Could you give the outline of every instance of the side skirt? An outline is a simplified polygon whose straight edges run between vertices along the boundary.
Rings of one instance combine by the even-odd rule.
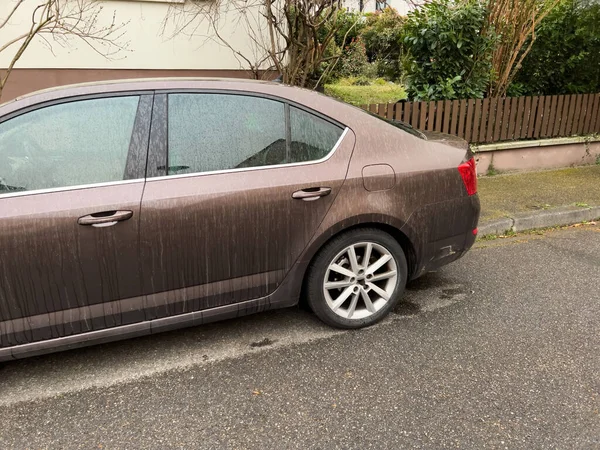
[[[79,334],[5,348],[0,349],[0,362],[67,350],[153,334],[186,327],[195,326],[217,321],[240,317],[268,310],[293,306],[294,302],[287,301],[283,302],[273,302],[273,295],[239,303],[158,319]]]

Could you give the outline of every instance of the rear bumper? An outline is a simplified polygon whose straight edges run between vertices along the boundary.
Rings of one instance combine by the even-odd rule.
[[[417,211],[411,217],[408,224],[412,230],[418,230],[418,226],[423,228],[414,241],[419,243],[415,247],[417,264],[411,278],[416,278],[427,272],[438,268],[462,257],[473,245],[476,239],[476,233],[480,212],[480,202],[477,195],[473,195],[425,206]]]
[[[464,255],[472,246],[477,236],[471,231],[466,233],[462,234],[430,244],[430,252],[429,257],[426,262],[423,269],[423,273],[437,269],[458,259]]]

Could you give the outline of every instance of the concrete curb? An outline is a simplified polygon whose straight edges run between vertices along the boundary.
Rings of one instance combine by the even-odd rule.
[[[512,218],[503,218],[500,219],[481,224],[478,227],[478,237],[481,237],[491,235],[502,235],[513,229],[512,228],[514,221]]]
[[[481,224],[479,227],[478,237],[482,237],[492,235],[502,235],[510,231],[517,232],[541,228],[570,225],[587,221],[592,221],[600,218],[600,206],[588,207],[583,208],[581,207],[570,206],[565,207],[533,212],[531,213],[515,214],[514,217],[509,217],[496,220]]]

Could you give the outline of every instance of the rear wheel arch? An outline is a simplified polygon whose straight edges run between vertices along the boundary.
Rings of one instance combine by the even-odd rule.
[[[305,266],[302,281],[300,301],[303,305],[306,304],[306,282],[310,267],[320,253],[321,249],[327,245],[327,244],[341,235],[354,230],[361,229],[377,229],[386,233],[393,237],[400,245],[404,253],[408,267],[408,280],[412,279],[415,275],[418,268],[418,258],[414,243],[401,228],[388,223],[375,221],[363,222],[343,227],[334,227],[331,234],[314,248]]]

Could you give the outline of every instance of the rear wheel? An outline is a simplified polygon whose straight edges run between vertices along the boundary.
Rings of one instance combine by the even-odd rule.
[[[387,315],[398,303],[403,293],[407,277],[407,265],[404,253],[400,245],[392,236],[378,229],[365,228],[353,230],[336,237],[322,248],[309,269],[307,284],[308,304],[320,319],[329,325],[341,328],[359,328],[374,324]]]

